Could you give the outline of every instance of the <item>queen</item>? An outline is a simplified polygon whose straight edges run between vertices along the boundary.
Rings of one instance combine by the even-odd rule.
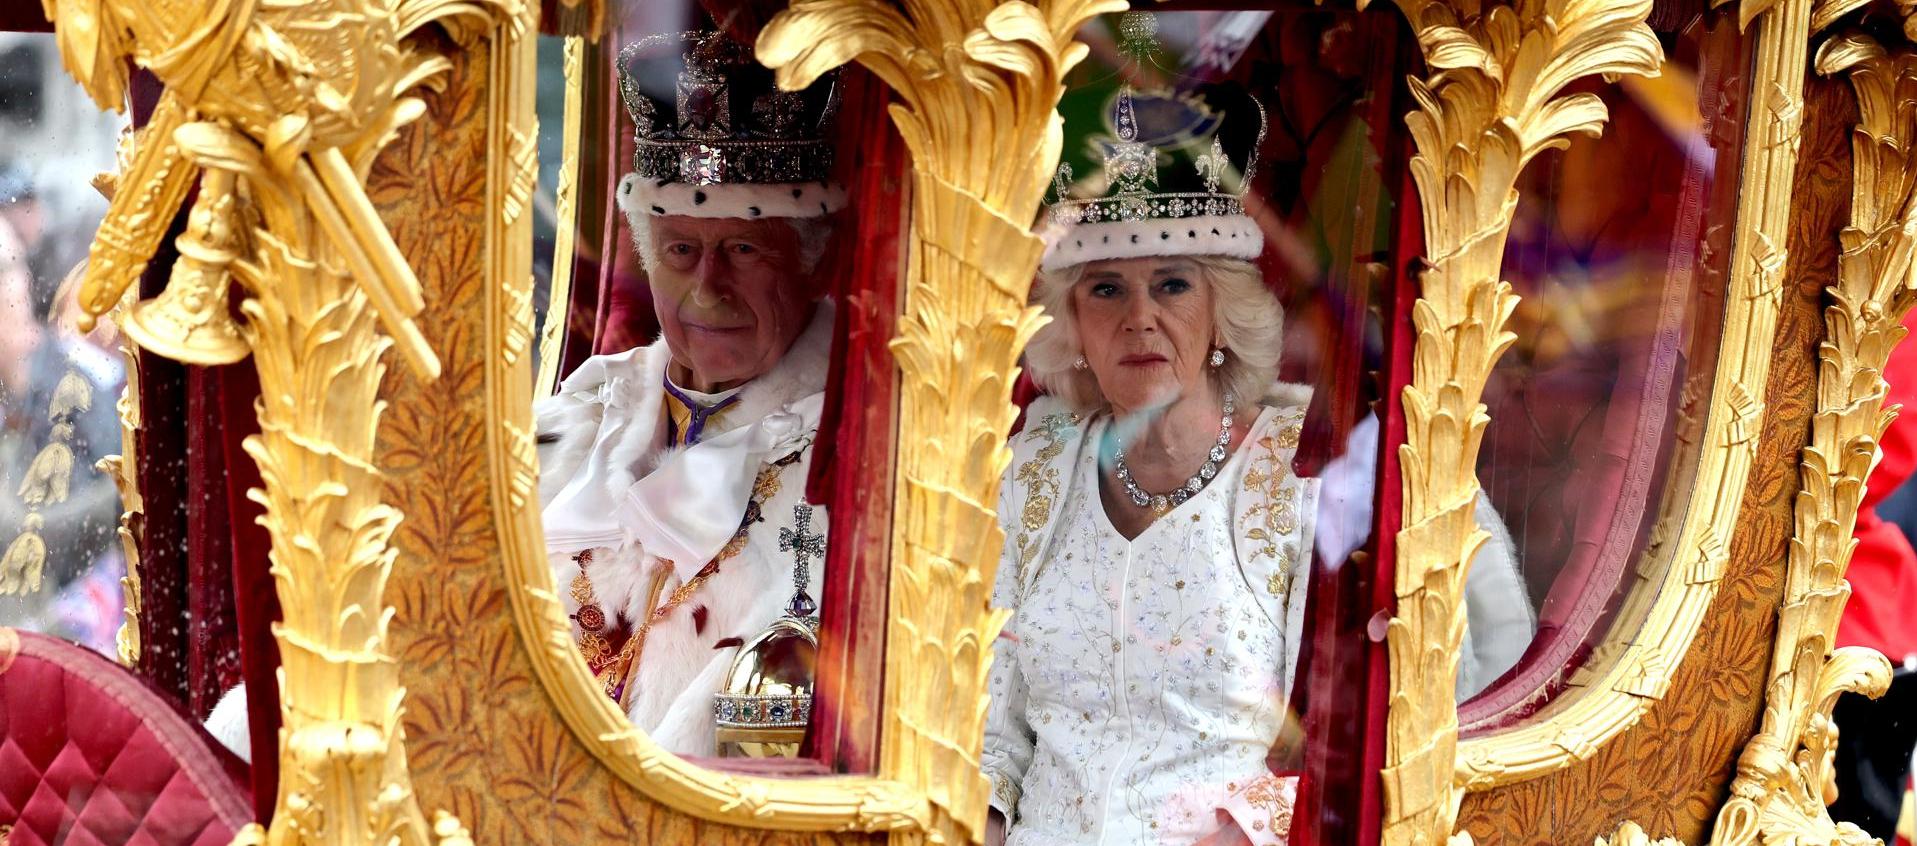
[[[982,763],[994,787],[987,842],[1034,846],[1158,843],[1282,843],[1288,831],[1296,779],[1274,774],[1266,764],[1284,721],[1298,661],[1321,483],[1292,471],[1311,391],[1277,382],[1284,314],[1256,266],[1264,238],[1242,203],[1264,126],[1262,106],[1244,93],[1215,87],[1206,98],[1145,98],[1126,88],[1117,98],[1098,196],[1075,200],[1064,168],[1033,299],[1051,319],[1030,343],[1025,364],[1046,395],[1029,407],[997,505],[1006,538],[992,604],[1012,612],[995,647]],[[1525,606],[1502,544],[1472,586],[1496,585]]]

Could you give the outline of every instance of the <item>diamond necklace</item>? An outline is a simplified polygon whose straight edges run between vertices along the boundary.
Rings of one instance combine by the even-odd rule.
[[[1234,396],[1227,391],[1224,395],[1223,412],[1220,431],[1216,441],[1207,454],[1207,460],[1184,485],[1166,494],[1149,494],[1137,485],[1126,463],[1123,446],[1115,447],[1113,462],[1115,476],[1121,482],[1133,504],[1139,507],[1150,507],[1155,514],[1162,515],[1187,501],[1206,486],[1217,475],[1219,463],[1225,459],[1234,420]]]

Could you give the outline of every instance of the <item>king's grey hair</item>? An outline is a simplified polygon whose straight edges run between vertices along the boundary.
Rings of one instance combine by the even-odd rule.
[[[1274,384],[1282,351],[1283,309],[1255,266],[1244,260],[1212,256],[1198,256],[1191,259],[1212,286],[1213,322],[1226,354],[1224,364],[1215,370],[1221,387],[1242,401],[1255,402],[1265,397]],[[1109,404],[1092,371],[1073,366],[1084,350],[1077,330],[1071,292],[1084,275],[1087,264],[1080,264],[1038,274],[1031,298],[1052,319],[1032,337],[1024,356],[1028,371],[1039,386],[1081,413],[1104,410]]]

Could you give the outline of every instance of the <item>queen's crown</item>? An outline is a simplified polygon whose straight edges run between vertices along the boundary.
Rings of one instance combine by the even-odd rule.
[[[1264,138],[1265,111],[1256,99],[1244,94],[1238,109],[1253,112],[1247,118],[1213,109],[1203,94],[1135,91],[1128,86],[1119,92],[1109,115],[1110,135],[1096,141],[1103,157],[1102,182],[1091,178],[1075,184],[1071,164],[1060,164],[1054,180],[1053,219],[1063,225],[1245,214],[1243,197],[1255,172],[1258,146]],[[1074,191],[1094,193],[1088,197],[1073,197]]]

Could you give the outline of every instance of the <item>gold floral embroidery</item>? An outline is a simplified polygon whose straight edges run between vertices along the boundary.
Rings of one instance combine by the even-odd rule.
[[[1301,435],[1301,422],[1287,422],[1280,431],[1278,435],[1278,443],[1280,447],[1287,449],[1296,449],[1299,444]]]
[[[1302,410],[1282,415],[1272,424],[1277,433],[1258,438],[1243,481],[1245,490],[1263,493],[1256,503],[1246,508],[1241,518],[1247,525],[1243,530],[1245,538],[1253,542],[1247,565],[1261,558],[1270,558],[1273,568],[1264,585],[1272,596],[1286,596],[1291,585],[1295,545],[1287,539],[1298,530],[1297,480],[1291,469],[1291,458],[1298,444],[1303,420]]]
[[[993,778],[996,797],[1003,801],[1008,818],[1015,811],[1019,798],[1020,790],[1009,777],[1001,774],[995,774]]]
[[[1287,833],[1291,827],[1294,801],[1292,790],[1288,790],[1290,779],[1274,776],[1265,776],[1248,786],[1244,798],[1247,805],[1267,815],[1267,820],[1253,822],[1254,829],[1261,830],[1266,828],[1275,833]]]
[[[1287,556],[1280,555],[1279,538],[1292,534],[1296,528],[1296,511],[1289,482],[1292,478],[1289,465],[1289,452],[1281,450],[1273,436],[1267,435],[1259,439],[1244,478],[1244,488],[1262,490],[1264,500],[1246,509],[1244,518],[1253,524],[1246,531],[1246,537],[1259,543],[1250,556],[1255,560],[1262,555],[1282,564]]]
[[[1026,440],[1049,439],[1032,458],[1020,465],[1014,476],[1014,483],[1027,492],[1021,515],[1022,530],[1016,537],[1021,574],[1039,550],[1031,535],[1046,525],[1060,489],[1058,469],[1048,465],[1062,453],[1067,431],[1080,421],[1078,414],[1053,414],[1045,417],[1025,435]]]

